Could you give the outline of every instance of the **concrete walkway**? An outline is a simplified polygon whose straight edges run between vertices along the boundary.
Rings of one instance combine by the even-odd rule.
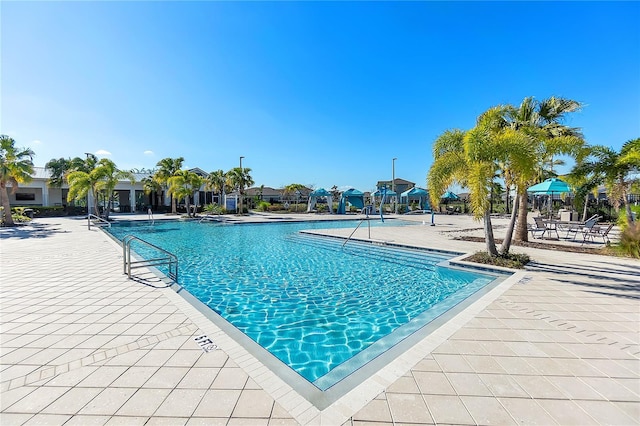
[[[528,252],[535,262],[493,294],[468,309],[380,373],[322,412],[316,409],[170,288],[155,288],[128,280],[122,273],[121,248],[100,230],[88,230],[83,219],[54,218],[36,220],[31,226],[0,230],[2,272],[0,382],[0,424],[5,425],[40,424],[63,425],[143,424],[150,425],[240,424],[255,425],[321,424],[378,425],[421,424],[640,424],[640,262],[621,258],[514,247],[514,251]],[[450,239],[453,235],[477,233],[480,225],[463,216],[438,216],[435,228],[428,226],[429,218],[413,218],[426,226],[372,228],[371,239],[464,252],[482,250],[483,244]],[[204,333],[222,348],[205,354],[193,338]],[[352,230],[333,230],[329,233],[344,235]],[[355,237],[367,238],[362,228]],[[498,230],[505,222],[495,221]]]

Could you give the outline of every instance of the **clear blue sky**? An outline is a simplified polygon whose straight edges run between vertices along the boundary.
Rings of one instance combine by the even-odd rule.
[[[582,128],[588,142],[619,148],[624,141],[640,136],[640,3],[632,2],[191,2],[1,2],[1,133],[12,135],[19,146],[30,146],[36,153],[35,164],[43,166],[49,159],[104,152],[121,168],[151,168],[162,158],[184,156],[186,166],[211,170],[236,168],[242,155],[244,167],[250,167],[256,184],[276,187],[292,183],[373,189],[378,180],[391,178],[393,157],[396,175],[424,187],[434,139],[447,128],[471,129],[478,114],[500,103],[518,104],[524,97],[564,96],[587,104],[582,112],[575,114],[568,124]]]

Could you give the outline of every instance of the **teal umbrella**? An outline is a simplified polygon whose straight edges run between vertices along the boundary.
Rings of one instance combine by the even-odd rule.
[[[449,201],[452,200],[459,200],[459,196],[450,191],[446,191],[441,197],[441,199]]]
[[[551,178],[532,186],[527,189],[527,192],[536,195],[550,195],[548,202],[549,202],[549,216],[551,217],[553,208],[552,201],[553,195],[554,193],[558,194],[571,192],[569,185],[565,182],[557,178]]]
[[[532,186],[527,189],[527,192],[537,194],[543,194],[564,193],[571,192],[569,185],[565,182],[557,178],[551,178]]]

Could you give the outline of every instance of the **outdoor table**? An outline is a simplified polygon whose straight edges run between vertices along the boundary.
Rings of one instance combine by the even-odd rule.
[[[566,233],[564,237],[565,239],[569,239],[569,233],[574,232],[574,241],[578,231],[580,231],[584,226],[586,222],[576,221],[567,221],[553,220],[549,220],[544,222],[549,226],[549,229]]]

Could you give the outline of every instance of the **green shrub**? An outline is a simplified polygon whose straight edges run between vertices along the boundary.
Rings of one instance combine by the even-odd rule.
[[[257,205],[257,210],[263,212],[265,212],[269,210],[270,205],[269,203],[264,201],[260,201]]]
[[[208,204],[204,206],[203,211],[208,214],[216,215],[220,215],[225,213],[225,211],[224,207],[215,203],[211,204]]]
[[[636,258],[640,258],[640,222],[637,221],[625,227],[621,234],[620,239],[619,247],[621,252],[626,255]]]

